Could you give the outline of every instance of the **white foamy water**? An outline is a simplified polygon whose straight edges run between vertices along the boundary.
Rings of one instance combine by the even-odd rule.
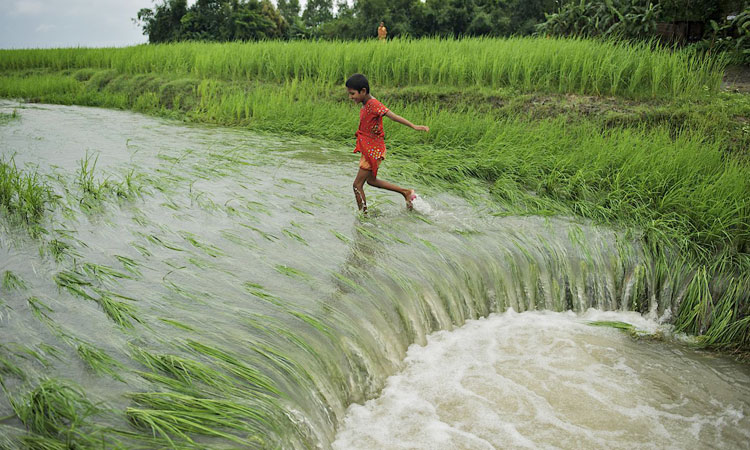
[[[637,341],[617,329],[587,325],[592,320],[625,321],[650,334],[661,329],[659,325],[636,314],[593,311],[583,314],[543,312],[509,312],[473,321],[454,331],[433,333],[424,347],[411,345],[402,372],[389,378],[381,396],[362,405],[351,405],[334,442],[333,449],[420,449],[583,448],[748,448],[750,436],[750,368],[714,354],[697,352],[669,342]]]
[[[432,207],[422,196],[418,196],[412,201],[413,209],[422,214],[429,215],[433,213]]]

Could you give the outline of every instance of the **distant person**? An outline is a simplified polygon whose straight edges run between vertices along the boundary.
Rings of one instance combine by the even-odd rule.
[[[412,202],[418,197],[413,189],[406,189],[377,178],[378,165],[384,160],[386,152],[382,117],[385,116],[394,121],[410,127],[415,130],[429,132],[429,127],[415,125],[392,112],[370,94],[369,82],[363,74],[353,74],[345,83],[349,97],[357,103],[361,103],[359,127],[355,134],[356,138],[356,145],[354,153],[361,153],[358,172],[353,183],[353,188],[357,205],[360,211],[367,214],[367,208],[364,187],[365,182],[372,186],[400,193],[405,199],[407,208],[411,210],[413,206]]]
[[[387,30],[384,24],[385,23],[381,21],[379,26],[378,29],[378,37],[379,41],[383,42],[386,40],[387,36]]]

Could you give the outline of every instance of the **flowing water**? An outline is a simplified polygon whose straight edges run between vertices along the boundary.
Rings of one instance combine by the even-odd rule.
[[[750,425],[750,370],[728,359],[695,352],[674,341],[665,325],[679,301],[683,278],[652,288],[648,265],[636,239],[627,234],[562,218],[515,217],[482,195],[482,186],[474,186],[471,196],[457,196],[436,185],[415,185],[422,197],[412,213],[395,194],[365,188],[372,213],[366,218],[356,213],[351,184],[357,159],[348,148],[328,147],[323,142],[188,125],[118,111],[46,105],[22,105],[0,102],[0,112],[18,111],[18,117],[0,125],[0,152],[21,167],[36,167],[59,196],[39,238],[5,224],[0,236],[0,276],[23,280],[0,288],[0,370],[7,395],[0,399],[0,446],[17,447],[28,437],[7,396],[19,403],[42,381],[51,377],[77,387],[101,409],[87,416],[83,428],[112,446],[149,448],[171,436],[178,447],[336,448],[691,447],[747,447]],[[659,327],[666,340],[637,342],[619,330],[589,326],[588,322],[603,314],[642,327]],[[395,174],[386,162],[381,177],[404,183]],[[623,313],[635,306],[645,314]]]

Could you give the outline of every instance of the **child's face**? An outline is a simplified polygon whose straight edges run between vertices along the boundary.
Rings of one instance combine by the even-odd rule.
[[[365,88],[360,91],[351,88],[347,88],[347,93],[348,91],[349,98],[355,101],[355,103],[362,103],[367,94]]]

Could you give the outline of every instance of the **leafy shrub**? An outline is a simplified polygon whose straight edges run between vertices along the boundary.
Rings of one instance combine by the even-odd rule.
[[[557,13],[545,15],[547,20],[537,26],[537,34],[559,36],[598,37],[636,38],[649,36],[655,34],[660,7],[648,0],[609,0],[589,1],[581,0],[581,3],[571,3],[564,5]]]
[[[725,52],[738,64],[750,65],[750,7],[728,20],[718,23],[712,20],[710,22],[710,28],[707,33],[706,38],[698,47],[699,50],[705,50],[712,53]]]

